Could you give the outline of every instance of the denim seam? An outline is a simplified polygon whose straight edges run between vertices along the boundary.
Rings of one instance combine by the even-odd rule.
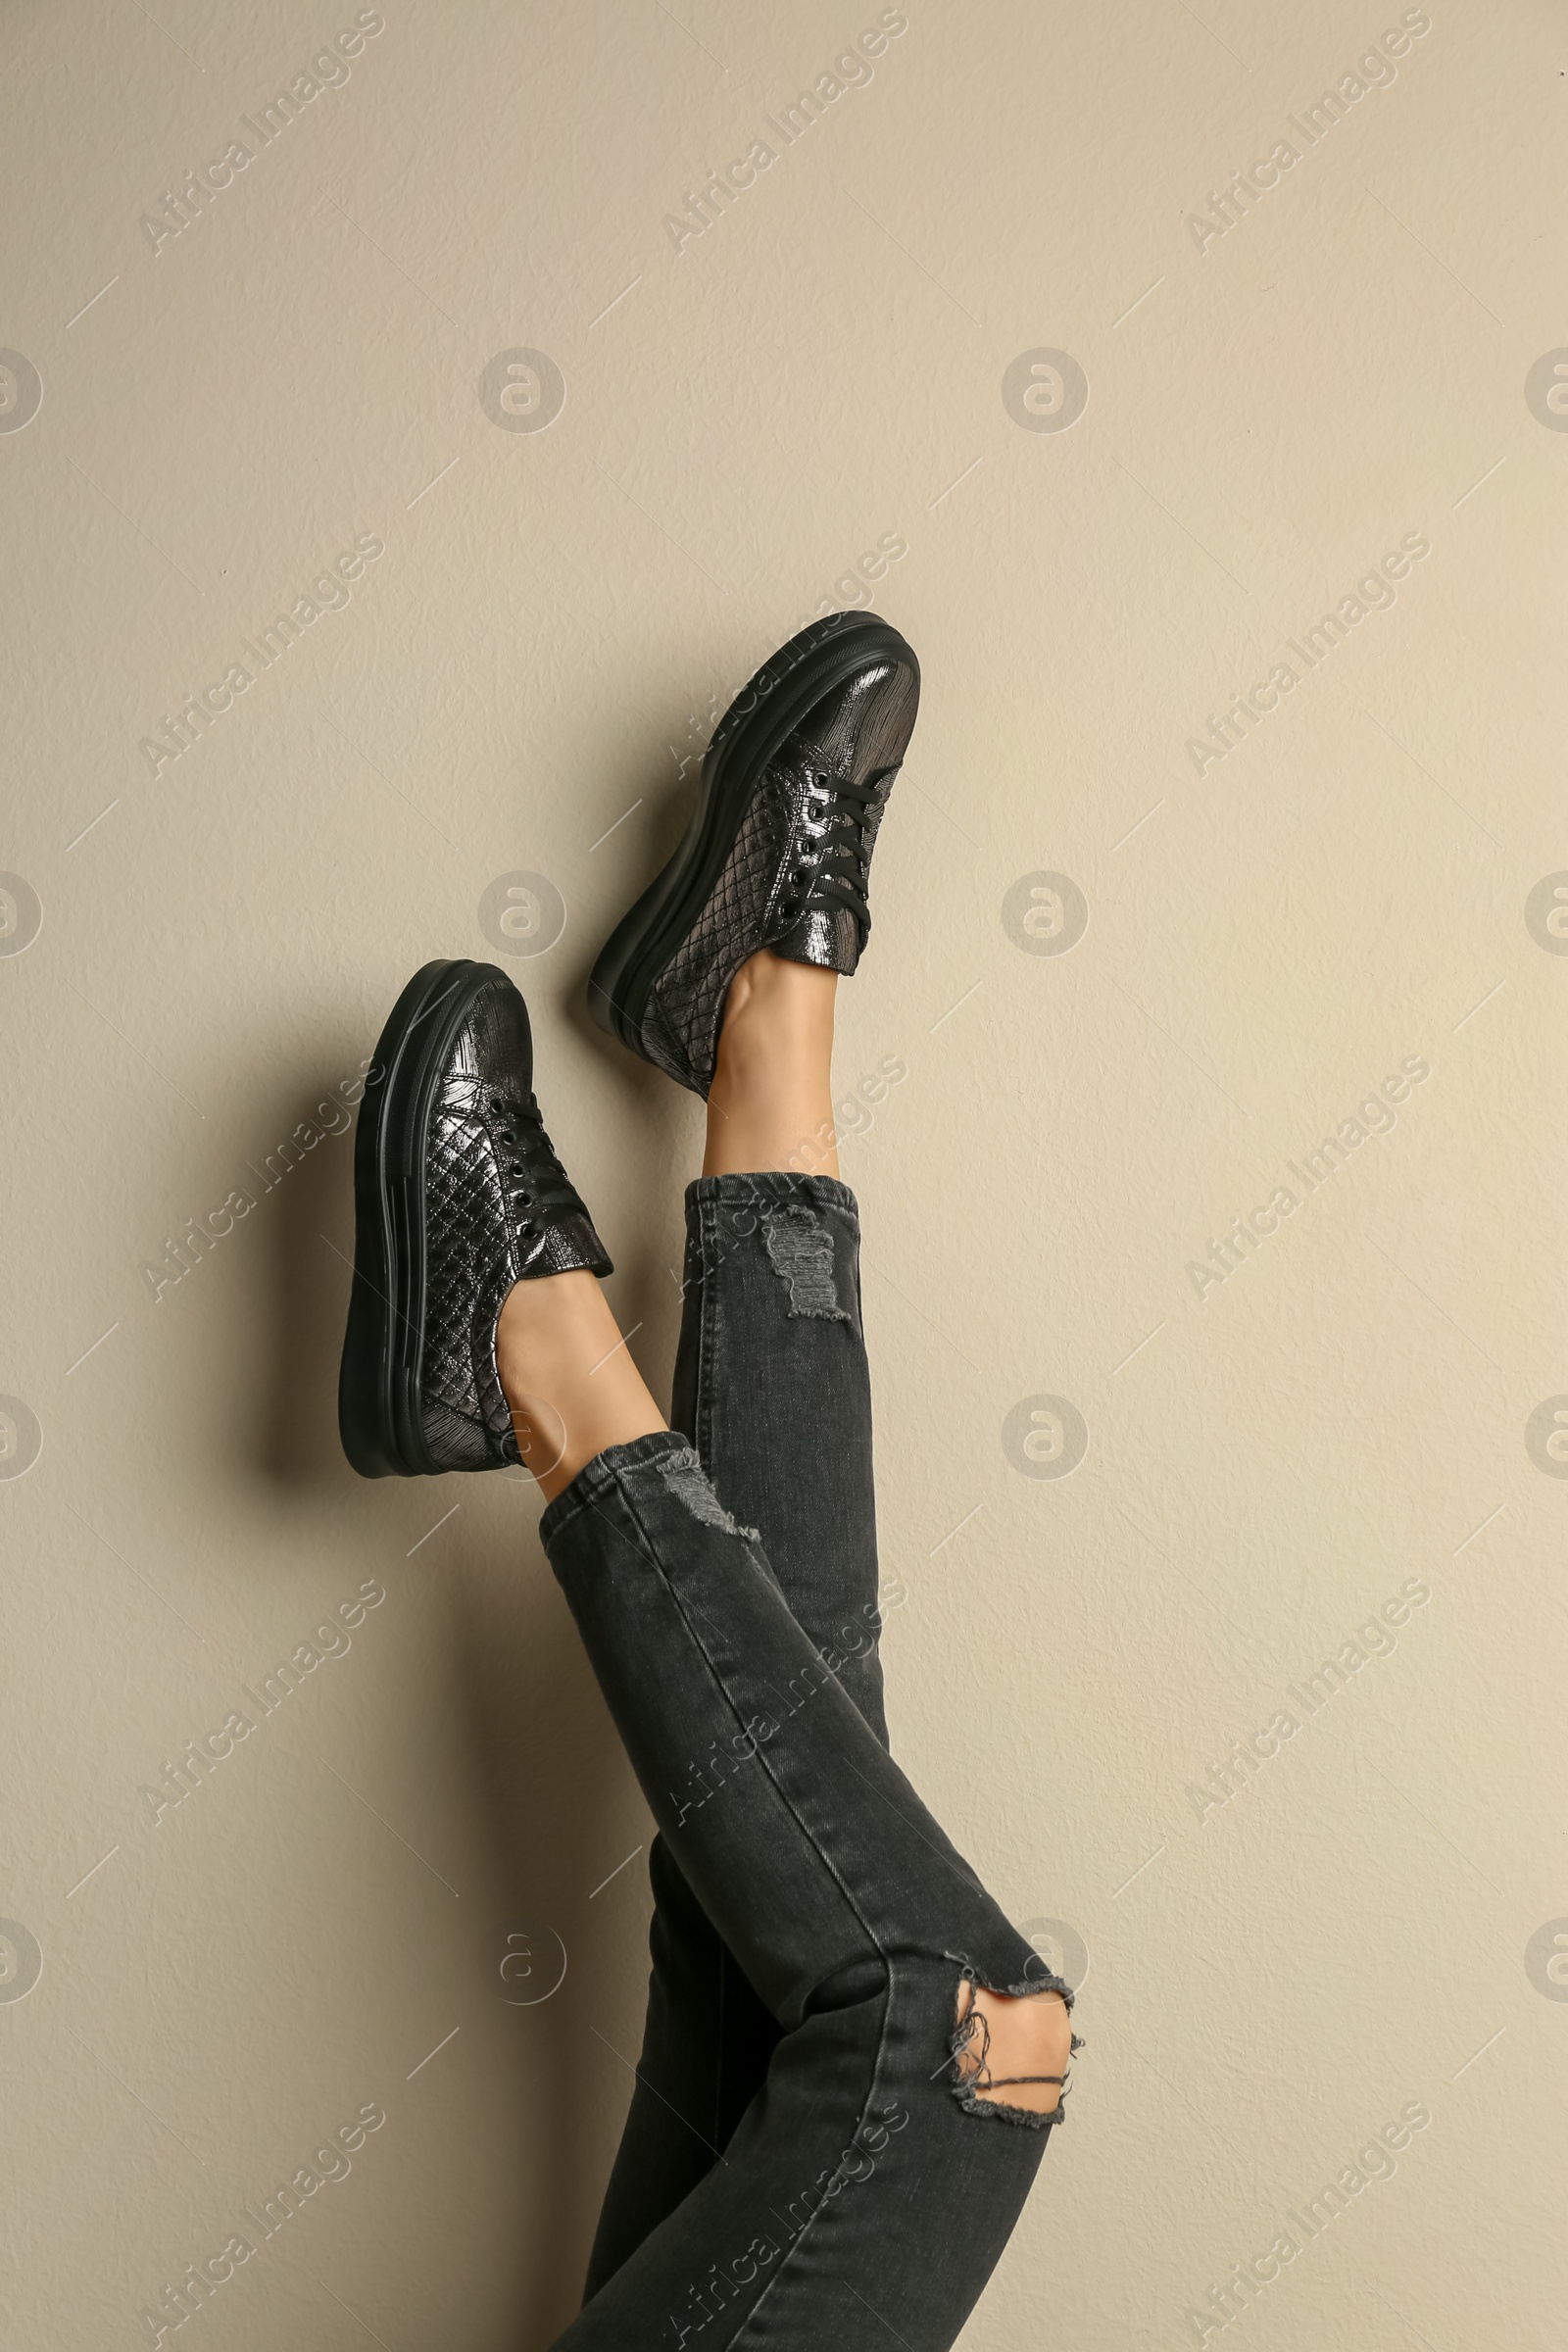
[[[758,1746],[756,1754],[781,1805],[817,1857],[885,1972],[885,1988],[876,2054],[856,2130],[862,2124],[883,2063],[887,2040],[895,1964],[835,1867],[782,1787],[763,1748]],[[621,1499],[640,1539],[643,1550],[655,1569],[725,1704],[744,1730],[743,1718],[696,1622],[671,1582],[633,1496],[620,1485]],[[781,2256],[779,2269],[757,2303],[744,2315],[739,2331],[729,2339],[729,2352],[737,2352],[753,2320],[758,2317],[781,2280],[791,2257],[813,2231],[824,2206],[819,2206]]]
[[[610,1520],[603,1507],[612,1495],[618,1498],[636,1540],[632,1547],[656,1573],[721,1699],[738,1723],[743,1718],[693,1614],[672,1582],[626,1480],[629,1469],[656,1466],[658,1454],[651,1450],[633,1463],[609,1469],[598,1456],[580,1476],[584,1490],[561,1525],[565,1526],[590,1508]],[[896,1961],[864,1916],[835,1866],[782,1786],[763,1749],[755,1750],[780,1804],[818,1859],[883,1970],[882,2003],[876,2047],[855,2128],[858,2132],[864,2125],[885,2064],[897,1975]],[[737,2331],[724,2341],[728,2352],[740,2352],[774,2297],[798,2249],[819,2236],[817,2226],[832,2200],[824,2198],[796,2236],[781,2250],[779,2268],[756,2303],[741,2316]],[[989,2113],[993,2121],[1015,2121],[1040,2129],[1060,2120],[1060,2102],[1052,2118],[977,2102],[971,2112]],[[1070,2007],[1072,1993],[1062,1981],[1030,1979],[1027,1990],[1061,1988]],[[973,1975],[963,1955],[949,1952],[943,1955]],[[623,1544],[630,1539],[611,1523],[611,1530]],[[649,1440],[633,1442],[640,1447],[649,1446]]]
[[[727,1972],[734,1959],[723,1939],[714,1929],[718,1946],[717,1980],[715,1993],[714,2071],[711,2121],[711,2134],[714,2147],[722,2155],[720,2135],[723,2100],[723,2039],[726,2009]]]
[[[701,1200],[698,1204],[698,1250],[701,1287],[698,1317],[698,1361],[695,1379],[694,1446],[706,1469],[712,1459],[711,1443],[712,1434],[711,1374],[717,1348],[717,1283],[710,1277],[710,1246],[717,1244],[716,1201]]]
[[[709,1247],[718,1243],[718,1211],[722,1197],[716,1192],[697,1199],[700,1282],[693,1443],[705,1469],[711,1456],[711,1371],[717,1354],[718,1284],[710,1279]],[[856,2133],[864,2127],[884,2070],[892,2006],[894,1964],[769,1768],[766,1774],[778,1797],[839,1886],[841,1894],[887,1973],[879,2031],[867,2087],[858,2114]],[[666,1576],[632,1497],[622,1490],[622,1499],[649,1555],[731,1712],[739,1717],[728,1690],[687,1609]],[[779,2268],[755,2304],[741,2318],[740,2331],[729,2339],[729,2352],[740,2352],[752,2324],[769,2303],[793,2254],[813,2234],[827,2204],[824,2199],[791,2242],[780,2250]],[[720,1978],[725,1962],[738,1966],[720,1936]],[[714,2136],[716,2141],[719,2084],[715,2083]],[[699,1180],[719,1185],[722,1179]]]
[[[694,1618],[670,1579],[632,1494],[622,1485],[619,1490],[626,1511],[638,1533],[645,1554],[657,1571],[689,1635],[707,1666],[713,1683],[743,1734],[748,1728]],[[866,1921],[838,1871],[781,1785],[761,1745],[755,1752],[781,1804],[833,1881],[844,1904],[869,1941],[872,1950],[886,1965],[887,1955],[873,1930]]]
[[[604,1467],[607,1452],[638,1449],[637,1467],[658,1457],[640,1450],[653,1446],[656,1440],[667,1438],[679,1446],[690,1444],[681,1433],[664,1429],[594,1456],[559,1495],[547,1505],[539,1524],[541,1542],[548,1552],[557,1536],[575,1523],[585,1510],[596,1508],[602,1495],[618,1489],[619,1472]]]
[[[583,1512],[593,1506],[589,1489],[584,1484],[574,1494],[571,1487],[563,1492],[573,1496],[567,1508],[550,1524],[548,1536],[544,1533],[545,1523],[555,1506],[553,1501],[547,1505],[540,1522],[541,1540],[547,1550],[557,1535],[573,1525]],[[579,1487],[579,1482],[573,1481],[573,1487]],[[580,1481],[585,1474],[579,1474]]]
[[[814,2232],[831,2200],[824,2196],[801,2230],[780,2253],[779,2267],[756,2302],[742,2317],[738,2331],[729,2341],[727,2352],[742,2352],[754,2322],[760,2322],[776,2288],[781,2286],[790,2260]],[[865,2125],[882,2073],[887,2049],[895,1987],[895,1963],[884,1953],[882,1962],[886,1971],[877,2044],[871,2065],[869,2082],[851,2136],[852,2142]]]
[[[761,1197],[787,1201],[805,1197],[819,1206],[839,1208],[858,1221],[858,1201],[852,1188],[841,1179],[808,1174],[803,1171],[775,1170],[743,1175],[706,1177],[692,1180],[687,1189],[687,1200],[704,1208],[720,1205],[737,1196],[754,1207]],[[724,1187],[737,1187],[736,1194],[726,1194]]]

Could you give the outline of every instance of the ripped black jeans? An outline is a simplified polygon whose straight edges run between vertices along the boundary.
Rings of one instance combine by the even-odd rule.
[[[584,2309],[558,2341],[559,2352],[758,2346],[787,2352],[903,2342],[910,2352],[943,2352],[956,2337],[1011,2232],[1060,2111],[1044,2116],[976,2097],[958,2016],[974,1984],[1004,1992],[1070,1991],[1008,1922],[890,1759],[882,1705],[868,1377],[860,1321],[857,1203],[841,1182],[780,1173],[702,1179],[688,1187],[687,1281],[671,1430],[611,1449],[593,1460],[543,1515],[543,1540],[656,1821],[651,1998],[637,2084],[595,2242]]]

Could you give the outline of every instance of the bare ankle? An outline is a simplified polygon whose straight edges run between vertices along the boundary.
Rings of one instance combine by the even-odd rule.
[[[777,956],[765,949],[747,960],[730,985],[710,1097],[705,1175],[808,1168],[836,1176],[838,1169],[831,1102],[831,1061],[837,972]]]
[[[597,1453],[667,1426],[636,1370],[597,1278],[585,1272],[568,1272],[515,1283],[501,1309],[496,1334],[497,1368],[515,1430],[520,1458],[552,1500]]]
[[[758,951],[741,965],[730,985],[725,1004],[723,1031],[748,1016],[799,1026],[825,1026],[830,1039],[838,977],[837,971],[782,956],[767,949]]]

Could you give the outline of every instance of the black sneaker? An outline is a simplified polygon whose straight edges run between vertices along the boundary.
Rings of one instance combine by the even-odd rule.
[[[671,860],[621,921],[601,953],[589,980],[589,1004],[596,1020],[627,1047],[705,1098],[711,1086],[725,997],[739,965],[764,946],[782,956],[853,974],[869,934],[868,867],[887,799],[913,727],[920,690],[917,658],[896,630],[872,614],[846,612],[815,624],[788,643],[752,680],[720,721],[705,758],[696,811]]]
[[[359,1115],[355,1154],[356,1258],[339,1391],[339,1430],[349,1461],[365,1477],[491,1469],[521,1460],[496,1365],[496,1325],[513,1283],[581,1267],[603,1276],[613,1269],[586,1210],[549,1143],[532,1090],[532,1036],[523,998],[500,969],[468,960],[427,964],[405,989],[381,1036]]]

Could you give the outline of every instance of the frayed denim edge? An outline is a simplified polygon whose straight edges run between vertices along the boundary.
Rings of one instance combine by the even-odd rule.
[[[1038,2131],[1048,2131],[1065,2121],[1065,2105],[1071,2082],[1062,2083],[1054,2109],[1043,2114],[995,2099],[982,2099],[958,2072],[961,2055],[967,2046],[966,2018],[960,2006],[965,1987],[978,1987],[1004,1997],[1026,1997],[1053,1991],[1059,1993],[1070,2016],[1076,1997],[1072,1987],[1060,1977],[1047,1971],[1019,1982],[996,1983],[981,1974],[964,1955],[946,1951],[943,1956],[958,1965],[960,1975],[954,1998],[954,2029],[948,2045],[954,2078],[950,2085],[951,2094],[965,2113]],[[1084,2046],[1083,2039],[1075,2034],[1070,2036],[1069,2061]]]

